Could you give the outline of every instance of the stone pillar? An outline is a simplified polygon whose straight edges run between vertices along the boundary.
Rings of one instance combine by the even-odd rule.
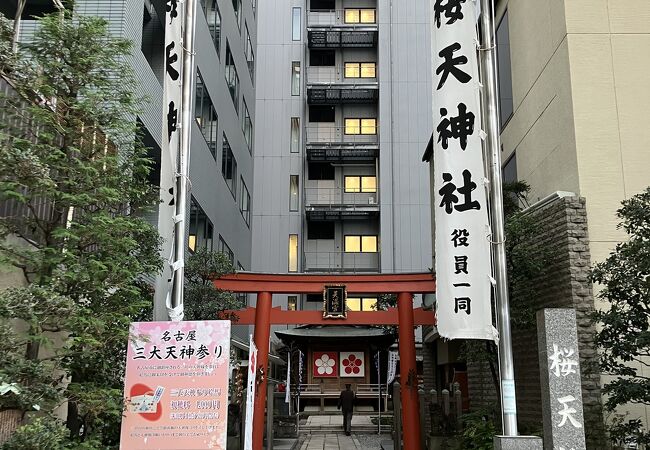
[[[426,419],[427,415],[425,411],[426,407],[425,396],[425,392],[422,388],[418,389],[420,421],[420,434],[421,448],[426,448],[427,445],[426,442],[428,435],[428,429],[426,426]]]
[[[543,447],[541,438],[528,436],[495,436],[494,441],[494,450],[542,450]]]
[[[544,432],[544,448],[548,450],[562,448],[567,449],[582,450],[586,449],[585,438],[580,367],[575,309],[544,309],[537,312],[538,344],[539,361],[541,380],[543,420]]]
[[[274,406],[274,383],[267,383],[267,404],[266,427],[266,439],[267,443],[266,450],[273,450],[273,441],[274,435],[273,428]]]

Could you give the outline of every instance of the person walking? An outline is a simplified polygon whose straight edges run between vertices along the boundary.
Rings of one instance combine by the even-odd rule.
[[[343,418],[343,427],[345,432],[347,436],[351,436],[351,422],[352,418],[355,399],[355,392],[351,390],[351,384],[345,384],[346,389],[341,392],[338,403],[338,409],[342,410]]]

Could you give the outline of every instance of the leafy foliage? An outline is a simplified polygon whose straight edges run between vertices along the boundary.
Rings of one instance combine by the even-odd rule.
[[[226,274],[234,272],[234,268],[229,258],[224,253],[210,251],[204,248],[199,248],[188,257],[185,268],[185,278],[184,311],[186,320],[199,320],[232,319],[224,314],[224,310],[237,310],[245,306],[242,300],[230,292],[220,290],[215,288],[212,280]]]
[[[650,187],[623,203],[617,214],[621,221],[619,225],[630,237],[626,242],[619,243],[607,259],[594,267],[591,274],[592,281],[603,287],[597,296],[608,303],[608,309],[597,311],[593,317],[599,326],[596,337],[596,343],[600,350],[600,365],[603,372],[617,377],[604,385],[603,392],[606,396],[605,409],[613,413],[617,407],[628,404],[650,405],[650,380],[645,373],[649,364],[650,350]],[[650,433],[640,418],[619,419],[612,424],[610,431],[614,441],[624,442],[626,438],[633,437],[638,444],[650,445]]]
[[[0,383],[15,384],[19,390],[0,397],[0,409],[32,410],[36,404],[41,411],[50,412],[66,398],[68,402],[67,428],[75,448],[101,448],[117,444],[122,410],[122,384],[125,345],[131,321],[150,317],[152,295],[142,276],[158,273],[162,263],[159,256],[160,238],[156,230],[142,218],[142,212],[154,205],[157,197],[147,178],[151,167],[134,121],[143,100],[134,94],[135,79],[126,59],[130,56],[130,41],[109,37],[106,22],[97,18],[79,17],[66,13],[41,18],[32,42],[23,45],[11,61],[0,59],[1,74],[17,92],[2,99],[4,119],[0,126],[0,198],[13,214],[0,218],[0,261],[21,270],[25,285],[0,292],[0,360]],[[46,422],[35,422],[17,434],[50,427]],[[0,29],[0,47],[6,48],[6,33]],[[25,328],[14,336],[15,328]]]
[[[65,443],[69,434],[64,425],[55,419],[50,417],[42,417],[34,420],[29,424],[19,428],[1,448],[4,450],[59,450],[65,447]]]
[[[494,437],[497,433],[494,419],[487,411],[476,411],[462,416],[462,432],[460,438],[461,448],[465,449],[486,450],[490,450],[494,449],[493,442]]]

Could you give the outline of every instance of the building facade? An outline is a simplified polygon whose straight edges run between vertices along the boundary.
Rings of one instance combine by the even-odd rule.
[[[621,2],[606,0],[587,2],[549,2],[539,4],[501,0],[497,8],[497,39],[499,56],[504,174],[505,178],[525,180],[532,186],[532,200],[539,200],[556,191],[570,191],[585,199],[589,265],[603,261],[619,242],[627,237],[617,226],[618,220],[615,214],[621,202],[644,190],[650,183],[650,128],[644,123],[650,111],[650,88],[646,80],[650,65],[650,3],[643,1]],[[641,418],[647,422],[648,409],[632,405],[629,418]],[[595,307],[604,307],[596,296]],[[595,296],[600,287],[593,286]],[[603,375],[601,382],[609,381]]]
[[[421,149],[426,143],[431,125],[429,10],[427,1],[414,4],[385,0],[283,0],[259,5],[257,114],[253,230],[253,271],[279,273],[307,272],[366,273],[424,271],[429,267],[431,259],[428,176],[427,170],[418,163]],[[275,304],[291,309],[322,309],[322,296],[299,296],[274,297]],[[348,298],[348,307],[353,310],[372,310],[375,297]]]
[[[197,0],[195,50],[195,94],[192,108],[195,119],[192,123],[190,161],[191,198],[188,202],[187,220],[188,252],[193,252],[201,247],[224,252],[238,270],[251,270],[251,207],[252,203],[255,105],[255,55],[257,20],[254,0]],[[152,183],[160,187],[160,148],[162,136],[162,91],[165,2],[161,0],[128,1],[124,0],[82,0],[75,3],[76,13],[103,17],[109,21],[112,32],[133,42],[133,67],[139,82],[138,89],[148,100],[137,120],[142,124],[146,144],[152,149],[152,155],[158,164],[152,175]],[[164,305],[167,282],[162,276],[156,283],[156,318],[167,320]],[[150,219],[163,230],[158,213],[154,210]],[[246,330],[239,330],[241,340],[247,341]],[[162,233],[168,245],[170,237]]]

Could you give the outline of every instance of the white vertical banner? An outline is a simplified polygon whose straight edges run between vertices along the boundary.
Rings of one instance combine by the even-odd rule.
[[[396,374],[397,356],[397,352],[391,350],[388,354],[388,364],[386,384],[387,386],[394,381]]]
[[[163,258],[169,263],[164,266],[163,273],[156,279],[155,310],[156,318],[160,320],[168,320],[167,314],[174,315],[174,311],[170,311],[173,273],[173,251],[175,215],[175,194],[176,174],[178,170],[178,156],[180,145],[180,128],[182,88],[181,84],[182,72],[182,27],[184,4],[177,0],[166,0],[164,63],[162,126],[163,134],[161,142],[160,198],[158,218],[158,228],[163,239],[162,252]]]
[[[285,403],[290,403],[291,381],[291,352],[288,353],[287,366],[287,373],[285,391]]]
[[[435,251],[437,291],[437,318],[439,335],[448,339],[496,339],[496,331],[493,327],[490,296],[491,261],[490,256],[488,211],[482,141],[480,91],[477,48],[476,5],[472,0],[453,2],[432,0],[432,60],[434,139]]]
[[[247,386],[246,399],[245,424],[244,437],[244,450],[252,450],[253,415],[255,399],[256,377],[257,353],[258,351],[251,334],[249,342],[248,378]]]

